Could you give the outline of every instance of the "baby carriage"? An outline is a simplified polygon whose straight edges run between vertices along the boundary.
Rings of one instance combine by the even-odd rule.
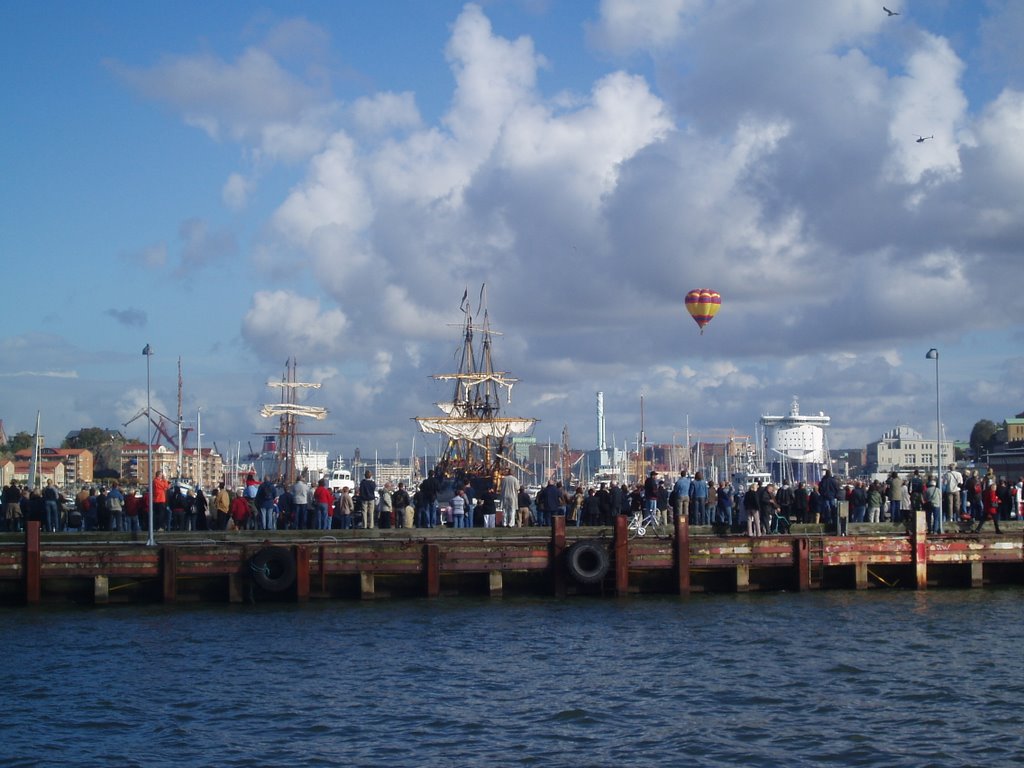
[[[790,520],[786,517],[779,514],[778,510],[772,510],[767,513],[768,519],[766,522],[766,532],[769,534],[779,534],[786,535],[790,533]]]
[[[976,524],[976,522],[969,512],[960,512],[956,521],[959,533],[966,533],[971,532]]]

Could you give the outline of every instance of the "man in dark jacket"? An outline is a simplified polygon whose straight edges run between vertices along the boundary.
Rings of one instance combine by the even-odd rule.
[[[825,470],[824,476],[819,484],[819,493],[823,510],[823,521],[826,526],[835,526],[838,507],[838,499],[840,491],[838,482],[832,475],[831,470]]]
[[[433,470],[429,470],[427,476],[420,484],[419,489],[421,509],[421,527],[432,528],[438,526],[437,496],[440,489],[440,485]]]

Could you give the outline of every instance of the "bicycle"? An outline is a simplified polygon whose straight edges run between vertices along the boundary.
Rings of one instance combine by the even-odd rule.
[[[664,538],[669,536],[669,531],[667,526],[658,522],[657,516],[657,512],[649,513],[645,514],[641,511],[634,511],[627,526],[628,534],[628,538],[632,539],[638,536],[643,537],[649,531],[653,532],[656,538]]]

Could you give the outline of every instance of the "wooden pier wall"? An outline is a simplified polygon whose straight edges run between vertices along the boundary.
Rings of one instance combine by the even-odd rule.
[[[30,605],[51,601],[131,602],[307,600],[318,598],[368,599],[392,596],[525,593],[555,595],[613,595],[771,590],[972,587],[993,583],[1024,584],[1024,535],[1020,532],[980,535],[867,534],[840,536],[802,534],[764,537],[694,535],[684,520],[676,523],[671,537],[628,539],[624,517],[611,528],[593,529],[566,528],[564,518],[556,518],[550,529],[407,529],[340,532],[320,536],[317,531],[163,534],[155,548],[130,539],[128,534],[40,534],[39,523],[30,523],[24,535],[4,535],[0,541],[0,603]],[[583,579],[572,557],[572,547],[581,541],[595,564]]]

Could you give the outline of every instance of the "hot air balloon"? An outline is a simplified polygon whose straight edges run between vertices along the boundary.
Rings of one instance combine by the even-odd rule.
[[[691,290],[684,298],[687,310],[699,327],[702,335],[704,328],[718,312],[721,302],[720,294],[716,291],[710,289],[703,288]]]

